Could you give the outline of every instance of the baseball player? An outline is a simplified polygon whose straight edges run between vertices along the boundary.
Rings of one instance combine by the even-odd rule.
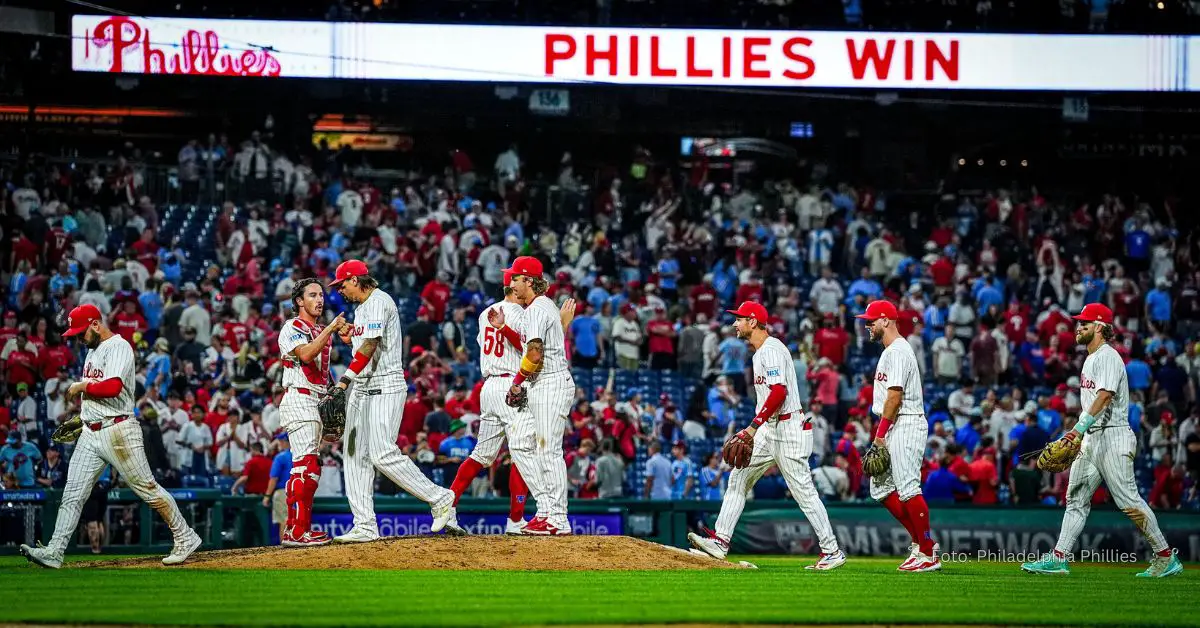
[[[871,340],[882,344],[884,348],[878,363],[873,386],[872,412],[880,418],[871,448],[887,449],[891,467],[884,474],[870,477],[870,496],[881,503],[910,533],[910,554],[897,569],[904,572],[928,572],[941,570],[941,561],[930,531],[929,509],[921,491],[921,467],[928,437],[928,421],[925,416],[922,385],[915,354],[897,326],[898,310],[890,301],[879,300],[869,303],[865,312],[855,317],[864,320]]]
[[[738,338],[748,341],[754,350],[753,365],[757,412],[750,425],[734,437],[754,444],[749,465],[732,471],[714,531],[707,531],[707,536],[689,532],[688,538],[693,547],[719,560],[726,558],[730,539],[754,485],[772,464],[778,466],[792,494],[816,533],[821,553],[818,562],[805,568],[819,570],[832,570],[844,564],[847,558],[839,547],[825,508],[813,483],[809,461],[813,448],[812,425],[803,414],[791,352],[779,339],[770,335],[767,309],[760,304],[746,301],[736,310],[727,310],[736,317],[733,326]]]
[[[1122,357],[1109,343],[1114,336],[1112,311],[1101,303],[1090,303],[1076,317],[1076,342],[1087,347],[1088,355],[1083,364],[1080,382],[1080,403],[1083,411],[1073,428],[1066,431],[1062,438],[1081,441],[1081,448],[1070,468],[1065,512],[1059,538],[1053,551],[1044,555],[1037,561],[1023,564],[1022,569],[1030,573],[1053,574],[1069,574],[1068,559],[1090,511],[1092,496],[1102,480],[1106,484],[1115,502],[1145,536],[1154,554],[1149,567],[1137,577],[1168,577],[1181,573],[1183,568],[1176,551],[1169,547],[1159,527],[1155,514],[1139,494],[1135,479],[1133,463],[1138,441],[1130,426],[1128,416],[1129,397],[1127,375]]]
[[[507,286],[512,277],[505,273],[504,300],[482,311],[479,317],[478,344],[481,348],[480,367],[485,380],[480,396],[481,416],[478,441],[470,456],[460,465],[451,488],[457,501],[480,471],[493,463],[499,453],[502,441],[513,424],[533,425],[532,415],[527,409],[509,406],[505,401],[513,377],[519,373],[524,348],[520,334],[503,320],[512,323],[520,320],[525,309],[518,303],[512,288]],[[531,470],[532,459],[515,460],[509,479],[510,497],[510,511],[505,534],[521,534],[526,525],[523,516],[528,489],[521,471],[522,466]],[[565,330],[574,316],[574,300],[567,299],[559,311],[559,320]]]
[[[110,464],[124,477],[132,490],[164,518],[175,540],[172,552],[161,561],[165,565],[176,565],[185,561],[202,543],[201,537],[189,527],[172,496],[155,480],[146,457],[141,427],[133,415],[134,403],[134,353],[129,343],[104,325],[101,312],[94,305],[84,304],[73,309],[69,315],[69,328],[62,335],[68,337],[82,334],[82,341],[89,350],[83,369],[84,380],[71,384],[66,396],[82,395],[81,418],[83,424],[68,471],[68,477],[52,539],[47,547],[20,545],[20,551],[32,563],[49,568],[61,568],[65,549],[77,526],[82,508],[103,469]]]
[[[353,325],[338,334],[352,345],[353,355],[351,363],[336,385],[344,390],[354,385],[348,397],[344,432],[346,493],[355,519],[351,531],[332,540],[338,543],[368,542],[380,538],[373,500],[375,473],[377,469],[407,492],[431,505],[433,517],[432,533],[446,529],[449,534],[465,536],[466,532],[458,525],[452,492],[431,482],[396,445],[407,392],[403,369],[401,328],[396,303],[369,274],[366,264],[358,260],[348,260],[337,267],[332,284],[347,302],[356,304]]]
[[[558,307],[544,294],[548,288],[541,262],[533,256],[519,256],[506,272],[510,274],[510,286],[517,301],[525,306],[518,328],[525,349],[518,370],[505,397],[505,403],[512,407],[520,407],[527,402],[532,418],[532,426],[519,415],[508,431],[510,450],[515,463],[526,470],[523,474],[537,502],[538,512],[523,529],[522,534],[541,536],[570,535],[572,531],[567,515],[567,495],[568,481],[563,448],[563,438],[575,388],[565,355],[565,336]],[[494,328],[506,325],[502,310],[489,317],[489,322]]]
[[[318,449],[322,428],[317,402],[330,386],[329,361],[332,335],[348,324],[341,313],[327,326],[322,327],[318,322],[324,307],[324,291],[318,279],[308,278],[295,283],[290,297],[298,315],[284,323],[279,334],[278,342],[283,368],[282,383],[286,390],[280,405],[281,426],[287,431],[292,451],[292,467],[286,486],[287,519],[280,544],[291,547],[327,545],[331,539],[325,532],[311,530],[312,502],[320,480],[321,470]]]

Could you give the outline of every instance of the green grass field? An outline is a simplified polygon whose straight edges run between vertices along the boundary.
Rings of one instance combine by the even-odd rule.
[[[1067,577],[1037,576],[1021,573],[1017,565],[981,562],[948,564],[940,574],[899,574],[894,570],[900,559],[855,559],[834,573],[804,571],[805,558],[753,556],[759,570],[582,572],[360,571],[223,571],[150,569],[42,570],[17,557],[0,557],[0,575],[8,601],[0,610],[0,622],[261,626],[276,625],[455,625],[685,623],[729,625],[758,623],[1138,625],[1195,626],[1200,568],[1192,565],[1179,577],[1147,581],[1132,576],[1145,565],[1080,565]]]

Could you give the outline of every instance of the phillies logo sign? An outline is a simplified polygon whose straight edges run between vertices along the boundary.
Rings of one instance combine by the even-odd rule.
[[[94,62],[99,61],[105,72],[137,72],[152,74],[241,77],[263,76],[274,77],[281,75],[282,67],[277,58],[267,49],[241,49],[222,44],[219,36],[214,30],[184,30],[178,42],[155,41],[148,25],[143,25],[133,18],[122,16],[112,16],[101,21],[85,35],[84,58]]]

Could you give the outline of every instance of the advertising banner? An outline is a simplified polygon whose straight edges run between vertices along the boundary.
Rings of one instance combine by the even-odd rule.
[[[930,517],[934,536],[944,554],[967,560],[995,560],[1018,563],[1053,549],[1058,537],[1063,511],[1059,509],[1036,510],[955,508],[933,510]],[[748,510],[743,516],[731,540],[731,553],[816,554],[819,550],[811,527],[801,513],[794,509]],[[883,508],[846,508],[830,507],[828,512],[840,545],[848,555],[893,556],[908,554],[909,535]],[[1134,562],[1142,560],[1149,548],[1142,534],[1123,513],[1115,511],[1092,511],[1074,550],[1080,559],[1107,562]],[[1160,526],[1170,546],[1179,548],[1181,560],[1200,560],[1200,533],[1194,516],[1163,514],[1157,516]]]
[[[376,513],[380,536],[405,536],[430,534],[431,514],[403,513]],[[574,534],[591,535],[623,535],[624,529],[621,514],[586,514],[568,515]],[[486,514],[476,514],[459,512],[458,523],[472,535],[504,534],[507,515],[502,513]],[[348,513],[314,513],[312,519],[314,528],[335,536],[343,534],[352,528],[352,515]]]
[[[998,90],[1128,91],[1196,91],[1200,84],[1200,37],[1178,36],[903,33],[848,31],[759,31],[751,30],[348,23],[76,15],[72,20],[72,68],[78,71],[145,74],[532,83],[583,83],[741,87],[907,88]]]

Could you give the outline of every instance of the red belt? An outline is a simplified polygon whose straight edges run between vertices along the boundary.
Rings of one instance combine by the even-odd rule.
[[[485,378],[485,380],[493,378],[509,378],[514,376],[508,373],[504,373],[502,374],[490,375]]]
[[[312,390],[305,388],[293,388],[289,389],[304,395],[313,395]]]
[[[99,431],[103,425],[103,421],[96,421],[85,424],[89,429],[94,432]],[[122,416],[114,418],[112,425],[120,424],[131,417],[126,416]]]
[[[792,417],[792,413],[787,413],[789,414],[784,414],[779,416],[777,420],[780,422],[788,420]],[[806,422],[803,428],[805,430],[812,430],[812,422]]]

